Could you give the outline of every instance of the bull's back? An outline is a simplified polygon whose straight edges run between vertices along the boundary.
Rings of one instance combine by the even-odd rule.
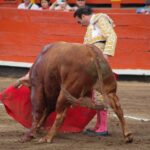
[[[92,57],[93,57],[91,52],[90,54],[88,47],[82,44],[74,43],[70,43],[61,42],[57,43],[54,43],[47,46],[43,50],[36,61],[35,64],[39,65],[39,67],[43,68],[47,73],[47,68],[48,70],[51,68],[60,68],[62,64],[63,65],[69,66],[73,65],[80,66],[81,63],[82,65],[87,64],[90,60],[91,62]]]
[[[55,84],[61,84],[62,79],[62,68],[65,70],[63,76],[63,77],[72,72],[73,73],[71,74],[76,73],[80,76],[87,77],[87,76],[95,82],[97,77],[97,71],[95,65],[95,58],[99,56],[100,64],[100,70],[103,78],[101,82],[105,82],[106,86],[108,84],[110,85],[113,80],[112,72],[110,67],[108,63],[107,63],[99,49],[94,46],[90,45],[86,45],[75,43],[57,42],[59,43],[55,43],[45,46],[34,64],[33,70],[35,68],[36,72],[40,72],[39,76],[47,81],[50,76],[52,81],[54,82],[58,82]],[[53,80],[56,76],[57,80]],[[51,82],[48,83],[52,84]]]

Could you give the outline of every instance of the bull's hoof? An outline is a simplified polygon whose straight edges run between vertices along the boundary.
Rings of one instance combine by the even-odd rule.
[[[28,136],[24,135],[20,140],[19,138],[19,142],[23,143],[31,141],[33,138],[33,136]]]
[[[52,143],[52,139],[46,136],[42,138],[37,142],[42,143]]]
[[[133,136],[131,132],[125,135],[125,143],[132,143],[133,141]]]

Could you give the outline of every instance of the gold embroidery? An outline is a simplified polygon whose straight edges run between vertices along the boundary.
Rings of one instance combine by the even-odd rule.
[[[117,37],[115,33],[113,28],[113,24],[110,24],[113,22],[107,15],[103,14],[97,14],[92,18],[91,22],[93,23],[88,26],[86,34],[84,38],[84,43],[89,44],[95,44],[98,48],[102,46],[98,46],[98,44],[96,44],[95,43],[99,41],[106,41],[105,45],[104,50],[100,49],[103,51],[104,51],[104,54],[113,55],[114,55],[116,44]],[[93,31],[97,26],[98,30],[99,28],[100,34],[95,37],[92,37],[92,33],[95,31]]]

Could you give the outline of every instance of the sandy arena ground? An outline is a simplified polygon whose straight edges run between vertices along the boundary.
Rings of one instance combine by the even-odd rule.
[[[124,141],[118,119],[112,114],[114,114],[110,108],[109,113],[108,123],[110,136],[101,138],[95,137],[90,137],[81,133],[72,133],[66,134],[62,133],[57,136],[52,144],[47,143],[43,144],[38,144],[37,141],[39,137],[30,142],[21,144],[18,140],[23,134],[23,133],[27,131],[25,128],[8,116],[2,104],[0,102],[0,150],[111,150],[149,150],[150,148],[150,83],[143,82],[129,81],[118,81],[118,94],[120,98],[121,104],[125,114],[128,125],[134,136],[134,141],[130,144],[125,144]],[[16,77],[19,77],[27,71],[21,72],[17,72],[17,76],[13,70],[4,72],[0,68],[0,92],[6,88],[16,80]],[[95,118],[94,118],[87,127],[92,127],[95,122]],[[148,119],[148,121],[144,121],[144,119]]]

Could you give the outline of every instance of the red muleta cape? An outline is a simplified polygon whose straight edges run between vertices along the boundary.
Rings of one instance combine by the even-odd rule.
[[[30,98],[30,90],[29,88],[25,86],[21,86],[20,88],[15,88],[12,86],[10,86],[0,94],[0,100],[4,105],[8,114],[12,117],[18,122],[22,124],[24,127],[29,128],[31,127],[32,121],[32,110]],[[84,128],[94,116],[96,113],[96,111],[95,110],[91,110],[83,107],[78,107],[69,108],[67,112],[67,115],[61,128],[60,131],[65,132],[81,132]],[[56,114],[54,111],[53,113],[49,115],[49,116],[44,124],[44,128],[46,129],[52,126],[53,123],[55,118]]]

